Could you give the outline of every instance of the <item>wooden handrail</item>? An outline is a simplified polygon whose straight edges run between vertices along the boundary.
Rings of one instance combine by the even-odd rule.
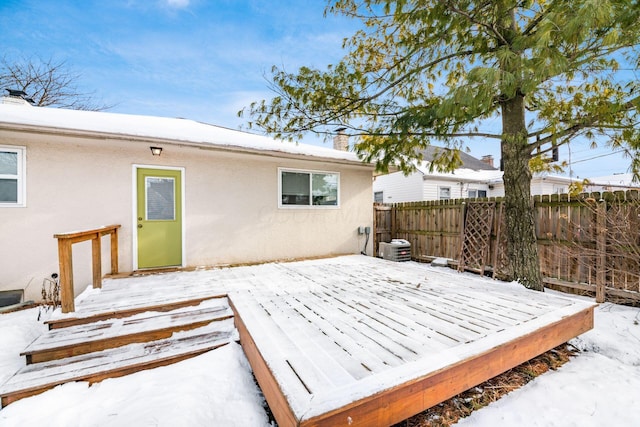
[[[74,300],[72,252],[72,244],[80,242],[90,240],[92,241],[92,266],[93,288],[100,288],[102,283],[101,242],[101,237],[107,235],[111,235],[111,270],[112,274],[118,274],[118,229],[122,225],[111,225],[101,227],[96,229],[57,234],[52,236],[58,240],[59,267],[60,269],[60,296],[62,313],[66,313],[75,311]]]

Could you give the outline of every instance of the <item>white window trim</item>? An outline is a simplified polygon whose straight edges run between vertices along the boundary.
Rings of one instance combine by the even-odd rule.
[[[8,146],[0,145],[0,151],[13,152],[17,153],[17,175],[9,175],[0,174],[0,178],[7,179],[16,179],[17,176],[17,202],[13,203],[4,202],[0,202],[0,207],[26,207],[26,147],[22,146]]]
[[[438,200],[451,200],[452,198],[452,190],[451,186],[438,186]],[[446,199],[441,197],[441,189],[447,189],[449,192],[449,197],[447,198]]]
[[[278,168],[278,189],[277,196],[279,209],[339,209],[341,205],[341,177],[339,172],[322,170],[299,169],[287,168]],[[337,205],[315,205],[311,204],[307,205],[286,205],[282,204],[282,172],[304,173],[313,174],[332,174],[337,175],[338,179],[337,188]],[[312,185],[312,179],[310,179],[310,185]]]

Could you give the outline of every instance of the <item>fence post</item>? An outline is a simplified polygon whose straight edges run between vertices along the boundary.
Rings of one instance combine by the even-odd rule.
[[[601,198],[597,206],[596,243],[597,260],[596,265],[596,302],[601,303],[605,302],[606,296],[606,291],[605,287],[606,283],[606,243],[607,237],[606,218],[607,204],[604,199]]]

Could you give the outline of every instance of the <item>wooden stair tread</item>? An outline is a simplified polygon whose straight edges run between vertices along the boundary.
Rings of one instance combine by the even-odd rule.
[[[130,307],[92,313],[85,315],[77,313],[72,317],[66,317],[45,321],[50,329],[56,329],[96,322],[104,320],[128,317],[148,311],[155,311],[164,312],[174,310],[179,308],[197,305],[206,300],[221,298],[225,298],[227,294],[215,294],[188,299],[168,302],[153,301],[158,303],[149,306],[149,301],[145,304],[137,304]]]
[[[197,328],[215,321],[219,321],[233,317],[233,313],[225,299],[205,301],[198,306],[182,308],[167,312],[147,312],[127,318],[115,319],[51,330],[34,340],[21,354],[27,357],[27,364],[43,362],[107,349],[138,342],[142,342],[168,338],[174,332]]]
[[[232,318],[205,327],[178,333],[166,339],[144,343],[138,343],[87,354],[25,366],[0,387],[0,396],[3,406],[21,398],[37,394],[64,383],[78,381],[98,382],[106,378],[118,377],[142,370],[166,365],[195,356],[224,345],[235,339],[235,331]]]

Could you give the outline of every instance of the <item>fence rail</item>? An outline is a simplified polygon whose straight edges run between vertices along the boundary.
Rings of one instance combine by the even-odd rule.
[[[606,294],[608,298],[629,298],[640,302],[640,198],[638,190],[609,193],[592,193],[570,196],[566,194],[534,197],[537,239],[541,270],[548,284],[562,284],[595,293],[598,301],[604,300]],[[464,225],[467,208],[476,203],[483,203],[483,210],[492,205],[493,212],[486,212],[487,221],[481,225],[484,229],[482,238],[489,244],[483,248],[483,263],[497,276],[508,276],[509,261],[506,256],[505,213],[502,198],[492,198],[400,203],[389,205],[374,204],[375,240],[376,254],[379,242],[400,238],[411,242],[413,259],[420,260],[443,257],[460,263],[464,241],[473,235],[478,236],[480,225]]]

